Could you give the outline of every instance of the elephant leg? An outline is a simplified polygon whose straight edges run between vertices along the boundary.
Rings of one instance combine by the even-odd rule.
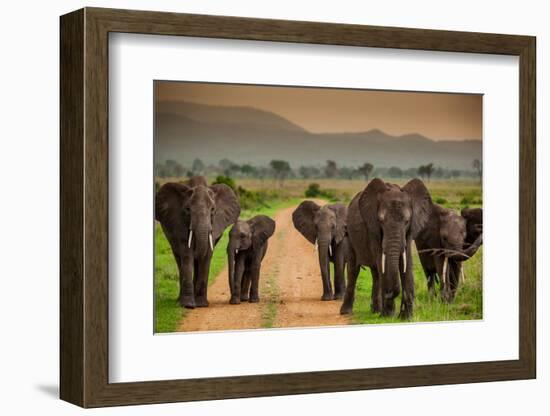
[[[230,304],[240,304],[242,297],[242,290],[243,284],[246,285],[245,278],[246,278],[246,274],[244,265],[244,261],[242,257],[238,257],[235,262],[234,279],[235,279],[234,284],[234,293],[232,294]]]
[[[460,275],[460,270],[463,265],[459,262],[449,260],[449,276],[448,274],[449,281],[449,285],[448,302],[453,302],[455,298],[459,283]]]
[[[249,270],[245,270],[242,280],[242,284],[240,292],[240,300],[243,301],[248,301],[249,299],[249,295],[251,283],[250,271]]]
[[[400,319],[410,319],[413,314],[413,309],[415,294],[414,281],[414,277],[412,267],[408,267],[405,273],[400,272],[402,291],[401,306],[399,316]],[[407,248],[406,252],[407,260],[407,264],[412,265],[411,261],[410,248]],[[402,270],[403,265],[400,265],[400,270]]]
[[[380,276],[377,269],[372,267],[371,272],[373,280],[373,285],[371,295],[371,311],[374,313],[382,313],[382,293],[380,280]]]
[[[207,307],[208,305],[207,295],[208,283],[211,255],[208,255],[198,261],[198,268],[197,272],[196,285],[197,289],[195,297],[196,307]]]
[[[334,295],[333,299],[342,299],[344,295],[345,289],[345,266],[343,249],[342,249],[341,244],[336,250],[334,262]]]
[[[360,270],[360,266],[356,262],[355,256],[351,255],[348,265],[348,280],[342,305],[340,309],[340,314],[348,314],[352,313],[355,294],[356,284],[357,278]]]
[[[180,256],[180,265],[179,269],[180,279],[180,292],[178,300],[179,304],[183,307],[191,309],[196,306],[195,299],[195,295],[193,281],[193,259],[191,255],[187,256]]]
[[[435,296],[435,286],[437,278],[436,272],[432,271],[425,271],[427,278],[427,285],[430,296]]]
[[[249,302],[253,303],[257,303],[260,299],[259,294],[259,288],[260,268],[260,264],[252,264],[249,270],[249,276],[251,284],[250,291],[250,295]]]
[[[198,294],[200,289],[200,285],[198,280],[199,272],[198,273],[199,267],[199,261],[198,259],[194,259],[193,264],[193,284],[195,292],[195,296],[196,295]]]

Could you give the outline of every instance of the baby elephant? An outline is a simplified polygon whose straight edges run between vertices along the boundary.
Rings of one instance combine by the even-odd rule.
[[[270,218],[264,215],[258,215],[246,221],[238,220],[230,231],[227,252],[228,256],[229,284],[231,295],[230,304],[238,304],[242,301],[259,302],[259,289],[258,291],[260,272],[260,267],[268,246],[268,240],[273,234],[275,230],[275,222]]]
[[[346,232],[346,225],[347,207],[342,204],[333,204],[321,206],[312,201],[304,201],[295,210],[292,217],[294,226],[310,243],[315,244],[318,252],[323,289],[323,294],[321,300],[325,301],[343,298],[346,286],[344,272],[349,250]],[[334,263],[334,292],[333,294],[330,276],[330,262]]]
[[[450,302],[454,299],[460,280],[464,278],[462,263],[475,254],[482,243],[482,209],[463,209],[460,215],[456,211],[434,204],[429,222],[415,240],[421,262],[428,281],[428,288],[432,295],[435,291],[435,283],[439,276],[442,297],[444,301]]]

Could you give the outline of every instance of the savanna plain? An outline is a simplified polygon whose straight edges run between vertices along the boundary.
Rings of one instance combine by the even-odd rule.
[[[341,300],[320,302],[322,287],[317,255],[313,246],[294,229],[291,218],[293,210],[304,200],[313,200],[320,204],[340,202],[347,205],[355,194],[365,188],[368,182],[362,179],[288,179],[283,181],[271,179],[215,177],[207,177],[208,183],[223,182],[232,187],[238,195],[241,206],[241,219],[247,219],[260,214],[271,216],[276,222],[275,234],[270,240],[266,256],[263,262],[260,280],[260,302],[229,306],[230,293],[228,285],[227,258],[228,227],[214,249],[208,281],[210,306],[206,308],[184,309],[177,302],[179,287],[177,265],[159,222],[155,224],[155,333],[186,331],[224,330],[287,327],[305,327],[331,325],[399,323],[398,317],[384,317],[371,312],[370,302],[372,279],[369,268],[362,268],[357,283],[353,315],[339,315]],[[460,285],[454,303],[445,303],[439,297],[428,292],[426,279],[415,248],[413,254],[415,290],[414,314],[410,322],[471,320],[482,318],[482,267],[483,247],[464,264],[465,281]],[[424,181],[435,203],[453,209],[482,207],[482,188],[479,179],[453,179],[433,179]],[[184,181],[185,177],[156,177],[156,188],[167,182]],[[404,185],[408,179],[385,179],[389,182]]]

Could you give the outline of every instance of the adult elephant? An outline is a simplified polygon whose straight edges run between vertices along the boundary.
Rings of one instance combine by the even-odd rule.
[[[441,296],[444,301],[449,302],[454,300],[460,280],[464,280],[463,263],[475,254],[482,243],[482,209],[464,209],[460,214],[453,210],[434,204],[432,210],[432,214],[425,228],[420,232],[415,241],[419,254],[420,260],[428,282],[428,289],[431,294],[435,293],[435,284],[439,279]]]
[[[235,222],[240,214],[240,208],[237,197],[231,188],[224,184],[217,184],[208,186],[204,177],[194,177],[186,182],[180,183],[166,183],[157,192],[155,202],[155,218],[160,222],[165,235],[169,242],[177,264],[179,273],[180,290],[178,298],[179,304],[185,308],[204,307],[208,306],[207,293],[207,285],[211,259],[214,248],[226,227]]]
[[[293,213],[292,218],[295,228],[311,243],[317,245],[323,288],[323,293],[321,300],[325,301],[342,298],[345,290],[345,281],[344,272],[347,259],[348,246],[345,221],[347,214],[347,207],[342,204],[333,204],[321,206],[312,201],[303,201]],[[334,295],[332,288],[330,274],[330,262],[334,263]]]
[[[414,293],[414,283],[411,244],[413,240],[425,226],[431,213],[432,201],[429,193],[423,182],[418,179],[411,180],[403,187],[386,183],[376,177],[365,188],[355,196],[348,207],[347,225],[350,247],[350,258],[348,266],[348,284],[340,313],[347,314],[352,313],[357,278],[361,266],[369,266],[373,277],[373,286],[371,300],[371,307],[374,312],[379,312],[386,317],[394,314],[394,299],[402,292],[402,298],[399,316],[403,318],[409,318],[413,315]]]
[[[227,247],[228,263],[228,274],[231,297],[230,304],[238,304],[242,301],[248,301],[252,303],[259,302],[259,283],[261,263],[267,250],[268,244],[268,240],[273,234],[275,230],[275,221],[264,215],[258,215],[246,221],[237,221],[231,229],[229,233],[229,242]]]

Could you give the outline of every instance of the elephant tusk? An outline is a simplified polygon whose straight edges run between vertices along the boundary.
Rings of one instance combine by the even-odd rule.
[[[461,266],[460,270],[460,274],[462,283],[464,283],[465,282],[465,278],[463,266]]]
[[[446,286],[447,282],[447,271],[448,261],[448,257],[446,257],[444,258],[443,269],[443,273],[442,271],[443,277],[442,275],[443,282],[443,286]]]
[[[212,235],[213,234],[209,233],[209,242],[212,253],[214,250]]]
[[[385,253],[382,253],[381,264],[381,268],[382,274],[385,274]]]
[[[235,250],[235,254],[238,254],[238,251],[240,250],[236,249]]]
[[[189,231],[188,244],[188,248],[191,248],[192,241],[193,231],[191,230]]]
[[[315,241],[314,245],[316,250],[317,250],[318,246],[318,243],[316,238]]]
[[[330,243],[328,247],[329,253],[329,255],[332,256],[332,249]]]
[[[407,271],[407,259],[406,250],[404,250],[402,254],[403,262],[403,273],[406,273]]]

